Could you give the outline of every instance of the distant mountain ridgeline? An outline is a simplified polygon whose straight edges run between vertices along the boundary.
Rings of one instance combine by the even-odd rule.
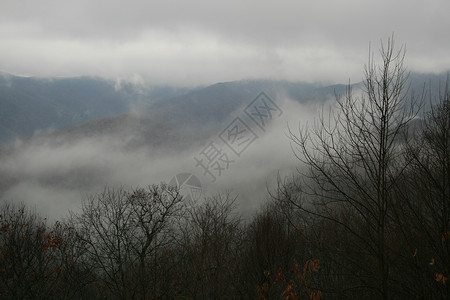
[[[249,104],[262,90],[276,101],[286,97],[303,103],[314,102],[321,102],[345,93],[346,85],[323,85],[310,83],[264,80],[245,80],[215,84],[207,87],[193,89],[169,87],[144,87],[122,82],[119,89],[116,82],[87,77],[56,79],[45,79],[0,75],[0,145],[4,145],[16,139],[27,138],[40,131],[45,131],[37,136],[64,136],[70,139],[100,136],[107,134],[118,134],[122,137],[133,136],[136,143],[158,145],[175,141],[183,143],[193,139],[201,140],[216,132],[230,120],[233,113]],[[410,74],[411,88],[418,94],[422,92],[425,83],[431,83],[432,96],[436,97],[440,85],[444,84],[447,75]],[[355,83],[356,88],[362,83]]]
[[[340,90],[343,86],[328,87],[324,88],[317,84],[303,83],[296,83],[284,81],[256,80],[243,80],[233,82],[219,83],[170,99],[156,102],[149,106],[146,115],[152,119],[171,126],[183,132],[189,133],[193,135],[207,135],[216,132],[224,126],[223,122],[229,122],[232,118],[232,114],[237,112],[252,102],[261,92],[265,92],[272,100],[277,101],[287,97],[302,102],[315,101],[326,99],[333,94],[333,88]]]
[[[76,126],[98,119],[115,116],[130,112],[134,106],[151,101],[174,96],[185,92],[187,90],[168,87],[153,87],[144,89],[129,83],[121,83],[119,87],[116,82],[97,78],[86,77],[64,78],[43,78],[21,77],[0,73],[0,145],[8,143],[16,139],[22,139],[32,136],[36,131],[59,130]]]

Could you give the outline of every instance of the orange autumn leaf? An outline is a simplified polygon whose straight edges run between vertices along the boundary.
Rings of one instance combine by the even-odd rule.
[[[446,277],[441,273],[436,273],[435,278],[436,281],[442,283],[442,284],[446,284],[446,281],[449,279]]]
[[[443,233],[442,237],[442,241],[443,243],[449,240],[450,240],[450,231],[447,231]]]
[[[289,295],[292,291],[293,290],[293,286],[290,284],[288,284],[284,292],[283,291],[283,295],[286,294],[288,294],[288,298],[289,296]]]
[[[320,267],[320,263],[319,259],[315,259],[313,262],[313,269],[314,271],[318,271],[319,267]]]
[[[298,277],[300,273],[299,265],[297,262],[294,267],[294,274]]]
[[[283,273],[281,268],[280,268],[276,278],[277,281],[282,281],[283,279]]]
[[[292,299],[293,300],[297,300],[298,298],[298,297],[295,292],[291,292],[286,298],[288,300]]]
[[[312,292],[310,296],[310,299],[316,300],[320,300],[322,296],[322,292],[320,290],[316,292]]]
[[[306,280],[304,284],[307,291],[310,291],[310,283],[307,281]]]

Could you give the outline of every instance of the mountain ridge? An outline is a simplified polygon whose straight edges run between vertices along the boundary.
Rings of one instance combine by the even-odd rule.
[[[82,136],[83,130],[88,136],[105,134],[105,129],[100,123],[105,122],[111,125],[110,132],[121,132],[132,123],[136,127],[130,131],[147,140],[152,140],[152,135],[158,139],[162,138],[158,130],[180,138],[185,135],[195,139],[200,139],[220,129],[232,116],[251,102],[260,92],[264,92],[276,101],[280,98],[289,98],[301,103],[318,102],[333,98],[337,94],[345,93],[347,84],[323,85],[316,83],[294,82],[279,80],[255,79],[221,82],[201,88],[191,88],[138,86],[125,82],[115,82],[97,78],[86,77],[64,78],[47,78],[21,77],[0,73],[0,145],[4,145],[14,140],[31,137],[37,132],[45,132],[40,137],[50,132],[52,136],[60,136],[66,134],[70,138]],[[428,79],[435,85],[447,75],[443,74],[412,74],[412,86],[415,91]],[[144,128],[137,130],[136,124],[141,124]],[[351,85],[360,86],[360,82]]]

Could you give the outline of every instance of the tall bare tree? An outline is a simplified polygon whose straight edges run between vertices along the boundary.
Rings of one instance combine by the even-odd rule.
[[[304,164],[307,171],[302,173],[303,181],[299,186],[302,193],[308,197],[308,201],[298,204],[300,209],[329,221],[342,228],[347,235],[354,241],[355,249],[367,265],[374,264],[375,268],[370,267],[364,272],[367,280],[360,282],[361,286],[353,286],[354,289],[362,288],[370,290],[383,299],[389,299],[392,285],[389,268],[393,260],[389,246],[389,241],[395,238],[391,229],[392,221],[393,189],[404,168],[403,162],[401,139],[407,125],[417,114],[417,102],[408,96],[407,77],[403,64],[405,52],[403,47],[395,51],[393,36],[380,46],[381,63],[377,63],[370,51],[368,63],[365,68],[362,94],[356,95],[349,84],[345,96],[337,100],[338,110],[331,112],[328,118],[322,116],[318,118],[312,129],[300,129],[300,133],[290,135],[297,158]],[[349,257],[349,263],[356,263]]]

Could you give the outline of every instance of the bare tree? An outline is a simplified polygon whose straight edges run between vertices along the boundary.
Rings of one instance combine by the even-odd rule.
[[[369,61],[365,69],[364,87],[361,96],[356,96],[349,84],[345,97],[337,100],[338,112],[331,112],[328,118],[321,116],[311,130],[301,128],[299,134],[290,134],[297,158],[304,164],[307,171],[302,173],[304,180],[298,187],[308,198],[309,203],[301,203],[299,208],[311,214],[329,221],[340,227],[352,238],[359,254],[367,265],[374,263],[376,268],[368,267],[368,280],[359,287],[353,287],[376,291],[379,297],[388,300],[392,285],[389,268],[394,259],[390,256],[389,241],[395,238],[391,232],[392,219],[393,189],[404,168],[402,152],[401,137],[409,121],[413,119],[417,112],[416,102],[408,98],[407,77],[403,64],[405,52],[402,47],[397,53],[394,49],[394,41],[392,37],[387,40],[387,44],[382,43],[380,52],[382,61],[378,65],[369,51]],[[361,260],[357,263],[362,267]]]
[[[107,189],[102,193],[96,196],[88,198],[83,204],[81,214],[72,216],[79,239],[85,244],[88,258],[86,262],[91,264],[98,277],[102,278],[103,284],[109,292],[109,297],[128,299],[152,297],[157,297],[159,293],[157,283],[158,251],[169,242],[171,219],[175,218],[182,208],[181,197],[175,188],[163,184],[151,186],[147,189],[136,189],[130,192],[122,188],[118,189]]]

